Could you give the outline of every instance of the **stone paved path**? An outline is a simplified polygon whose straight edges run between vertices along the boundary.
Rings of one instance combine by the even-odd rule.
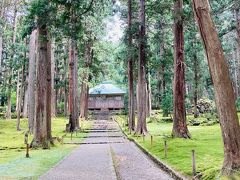
[[[66,158],[40,178],[42,180],[167,180],[172,178],[160,169],[143,153],[131,142],[124,137],[116,122],[112,121],[107,117],[100,116],[101,119],[96,119],[87,139],[85,139],[82,145],[81,145]]]

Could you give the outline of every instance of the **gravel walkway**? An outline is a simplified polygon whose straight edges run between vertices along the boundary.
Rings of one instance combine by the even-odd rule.
[[[134,143],[126,139],[120,130],[116,122],[109,120],[105,117],[101,116],[101,119],[95,120],[93,127],[90,131],[89,138],[85,139],[82,145],[81,145],[67,157],[56,166],[51,169],[44,175],[39,178],[42,180],[168,180],[172,178],[157,166],[143,153],[136,147]]]

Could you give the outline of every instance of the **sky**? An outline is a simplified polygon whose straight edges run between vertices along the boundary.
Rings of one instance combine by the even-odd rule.
[[[107,18],[105,22],[106,26],[106,34],[104,38],[104,40],[109,41],[114,43],[118,43],[123,36],[124,29],[123,24],[125,23],[121,20],[120,16],[121,16],[120,12],[116,12],[113,16]],[[118,0],[116,3],[117,6],[121,6],[121,4]]]

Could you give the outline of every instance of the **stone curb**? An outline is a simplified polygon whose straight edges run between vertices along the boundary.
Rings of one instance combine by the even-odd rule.
[[[113,120],[117,123],[121,130],[128,140],[132,142],[146,155],[156,164],[164,171],[167,173],[173,178],[177,180],[187,180],[190,179],[182,175],[176,171],[174,170],[169,166],[162,162],[157,158],[145,149],[133,139],[128,137],[127,135],[122,128],[116,119],[113,116]]]

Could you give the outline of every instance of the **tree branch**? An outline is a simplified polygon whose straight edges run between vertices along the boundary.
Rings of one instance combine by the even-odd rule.
[[[88,7],[84,12],[77,16],[79,17],[85,14],[89,11],[90,11],[94,2],[94,0],[91,0],[91,1]]]

